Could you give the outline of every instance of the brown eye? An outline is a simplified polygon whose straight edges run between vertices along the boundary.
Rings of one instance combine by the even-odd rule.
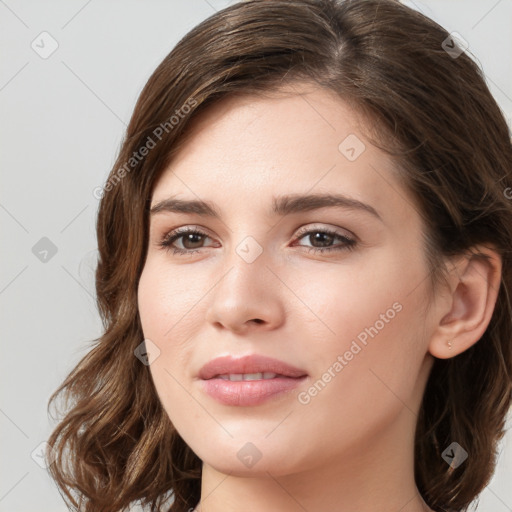
[[[324,229],[314,229],[303,232],[297,237],[297,240],[306,239],[312,244],[309,246],[304,246],[308,251],[319,252],[350,250],[354,249],[357,243],[355,240],[334,231],[322,228]],[[331,244],[336,240],[341,241],[341,244],[333,245]]]
[[[186,228],[184,229],[174,230],[166,235],[159,245],[167,250],[171,250],[175,253],[181,254],[194,252],[203,247],[204,239],[209,238],[207,234],[195,229]],[[174,242],[179,242],[181,246],[176,247]]]

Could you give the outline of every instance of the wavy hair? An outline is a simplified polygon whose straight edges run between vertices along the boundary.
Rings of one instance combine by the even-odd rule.
[[[466,351],[450,359],[435,359],[422,402],[415,435],[415,480],[423,499],[435,511],[466,510],[488,483],[495,469],[498,442],[503,436],[512,393],[512,146],[505,118],[486,85],[484,75],[467,50],[458,56],[447,50],[454,45],[447,31],[429,18],[393,0],[254,0],[236,4],[212,15],[184,36],[152,74],[138,99],[117,158],[103,191],[97,219],[98,264],[96,274],[97,303],[105,331],[51,396],[47,409],[61,397],[64,410],[48,441],[49,471],[70,509],[92,512],[120,512],[136,501],[153,511],[185,512],[196,506],[200,498],[201,461],[175,430],[160,402],[148,368],[133,353],[144,339],[137,306],[137,290],[147,251],[150,201],[153,185],[187,138],[189,123],[210,105],[234,94],[262,94],[302,80],[331,91],[371,121],[373,143],[392,156],[401,178],[416,201],[424,223],[425,249],[431,271],[433,291],[444,274],[444,257],[466,253],[479,244],[491,244],[502,257],[502,279],[492,319],[482,338]],[[465,463],[453,470],[440,455],[455,440],[470,454]]]

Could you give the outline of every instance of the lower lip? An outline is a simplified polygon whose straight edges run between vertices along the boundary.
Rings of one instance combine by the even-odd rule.
[[[271,379],[265,379],[249,381],[232,381],[218,378],[214,378],[202,381],[203,390],[209,395],[221,403],[234,406],[252,406],[260,404],[275,396],[293,389],[300,385],[305,380],[307,376],[297,378],[278,377]]]

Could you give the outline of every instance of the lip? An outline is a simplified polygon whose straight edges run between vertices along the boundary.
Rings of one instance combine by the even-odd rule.
[[[199,373],[199,377],[203,380],[207,380],[219,375],[228,374],[261,373],[266,372],[270,372],[293,378],[305,376],[307,372],[282,361],[261,355],[253,354],[236,358],[230,355],[226,356],[218,357],[210,361],[202,367]]]
[[[287,392],[300,385],[308,377],[307,372],[282,361],[256,354],[235,358],[231,356],[224,356],[213,359],[202,367],[199,374],[203,391],[222,404],[235,406],[251,406],[260,404],[276,396]],[[219,375],[232,374],[263,373],[270,372],[278,374],[275,378],[245,381],[233,381],[221,379]]]

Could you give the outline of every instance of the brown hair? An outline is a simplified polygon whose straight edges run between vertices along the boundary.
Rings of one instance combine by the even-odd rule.
[[[218,12],[190,31],[153,72],[138,100],[117,159],[104,190],[97,219],[99,258],[96,276],[97,300],[105,331],[51,397],[48,406],[64,394],[66,413],[47,441],[58,458],[48,467],[64,498],[77,510],[111,512],[122,511],[135,501],[159,511],[165,504],[171,512],[183,512],[197,505],[200,497],[201,461],[177,434],[158,398],[148,367],[133,354],[144,338],[137,310],[137,290],[148,243],[148,211],[154,182],[180,148],[191,120],[213,103],[236,93],[257,94],[277,89],[281,84],[302,80],[329,89],[376,125],[374,143],[392,155],[405,184],[414,196],[425,226],[425,247],[434,287],[442,275],[444,257],[469,252],[478,244],[492,244],[502,257],[502,281],[491,321],[480,341],[456,357],[435,361],[425,392],[416,428],[415,481],[425,502],[436,511],[466,509],[487,484],[495,468],[497,442],[503,437],[505,416],[510,406],[512,385],[512,310],[509,296],[512,289],[512,204],[510,200],[512,149],[509,130],[503,115],[487,87],[481,71],[466,51],[455,58],[443,48],[448,32],[423,15],[393,0],[314,0],[276,1],[255,0],[234,5]],[[470,454],[463,464],[452,470],[440,455],[455,440]]]

